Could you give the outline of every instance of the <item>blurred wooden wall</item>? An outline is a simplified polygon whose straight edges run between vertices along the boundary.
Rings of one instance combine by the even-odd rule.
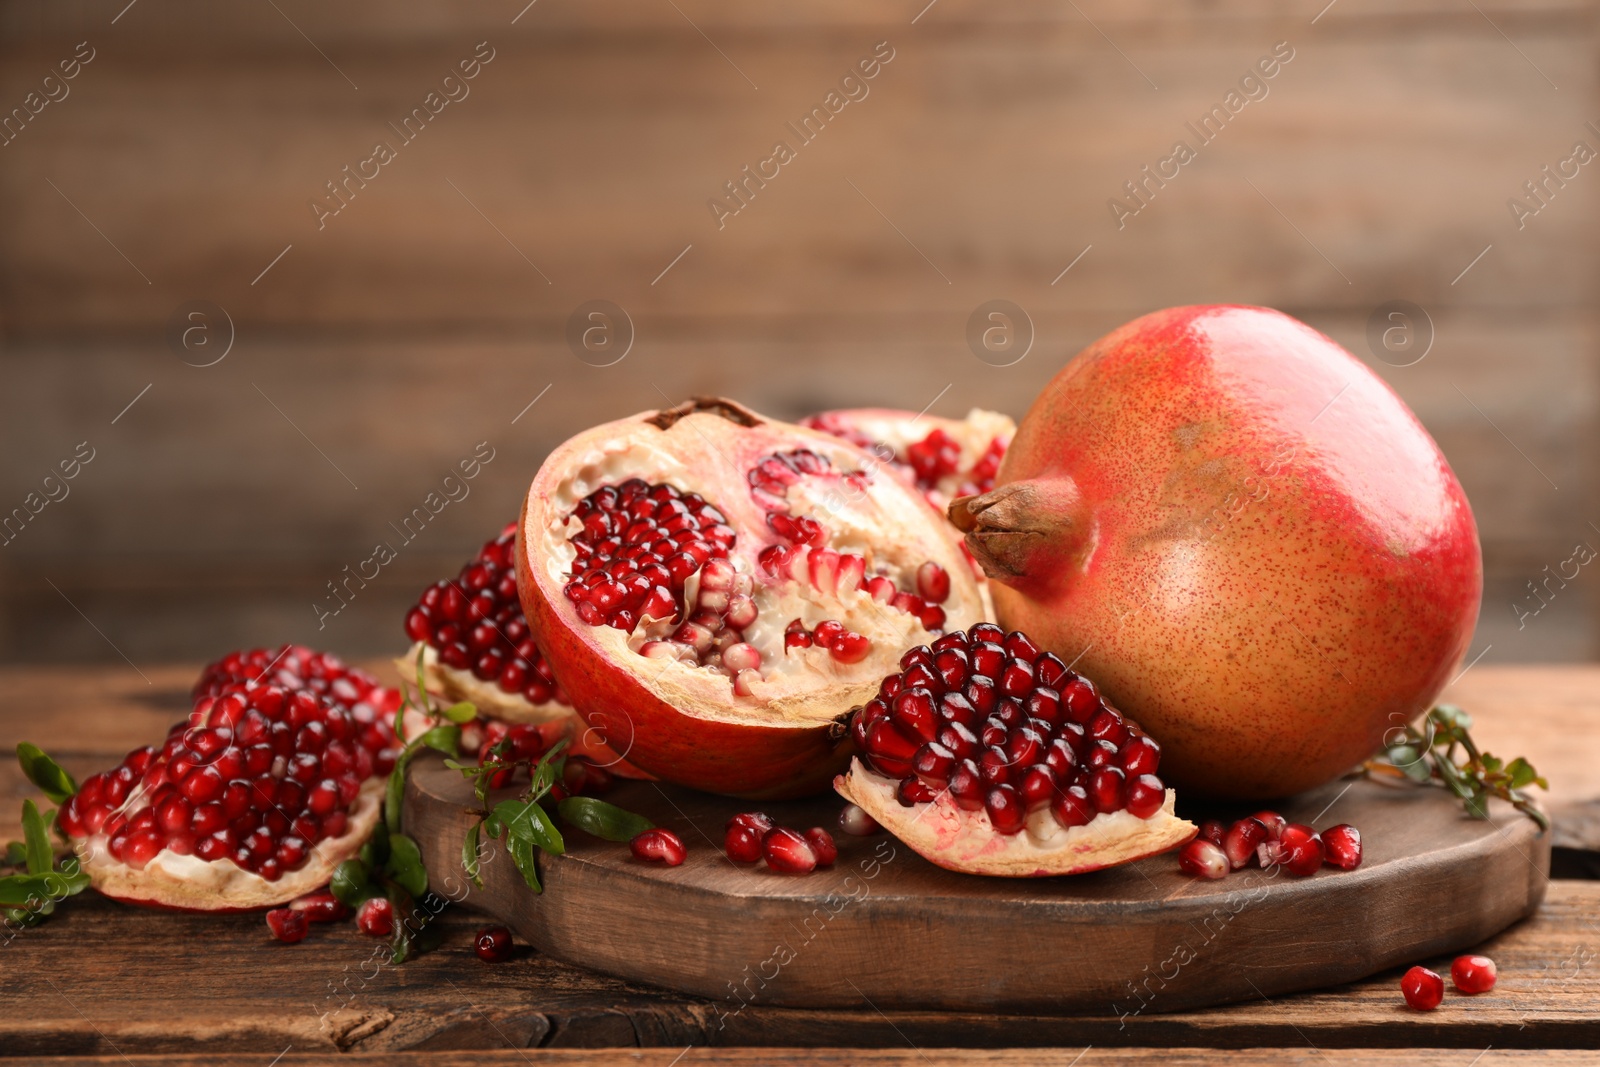
[[[1600,548],[1595,482],[1597,165],[1581,166],[1520,229],[1506,202],[1583,140],[1599,151],[1595,5],[1585,0],[1355,0],[980,4],[979,0],[790,6],[687,0],[315,4],[300,0],[0,3],[0,109],[61,95],[13,129],[0,155],[0,513],[14,507],[85,440],[96,457],[0,554],[0,656],[27,659],[202,657],[232,645],[304,639],[356,654],[395,647],[404,604],[509,519],[543,454],[577,428],[699,392],[720,391],[784,417],[828,406],[878,404],[956,414],[980,404],[1016,414],[1074,351],[1130,317],[1167,304],[1229,301],[1279,306],[1336,337],[1390,380],[1442,443],[1476,504],[1491,579],[1481,640],[1496,660],[1590,656],[1587,572],[1519,630],[1511,604],[1584,538]],[[319,634],[312,605],[482,440],[496,459],[354,602]],[[1281,41],[1294,58],[1120,230],[1107,202],[1158,160]],[[998,297],[1025,308],[1037,333],[1025,360],[995,369],[969,352],[963,332],[974,307]],[[563,338],[573,309],[599,298],[627,309],[637,340],[620,364],[592,367]],[[1436,331],[1426,358],[1377,360],[1366,341],[1373,309],[1397,299],[1423,306]],[[195,299],[225,308],[236,337],[222,362],[182,361],[167,337],[173,313]],[[788,131],[882,41],[894,56],[810,144]],[[720,227],[706,202],[786,140],[797,156]],[[410,144],[391,129],[473,53],[493,56]],[[384,140],[396,156],[320,225],[310,204]],[[44,81],[83,41],[94,55],[70,81]]]

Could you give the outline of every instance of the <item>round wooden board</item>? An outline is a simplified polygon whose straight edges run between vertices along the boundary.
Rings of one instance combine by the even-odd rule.
[[[625,782],[605,798],[678,832],[690,849],[687,863],[674,869],[633,860],[627,847],[568,830],[566,856],[541,858],[542,895],[529,890],[501,848],[484,860],[482,889],[466,885],[460,852],[474,801],[460,775],[433,758],[413,768],[404,818],[419,842],[436,891],[503,920],[535,948],[574,964],[712,999],[717,1013],[736,1013],[744,1004],[1099,1014],[1160,1013],[1349,982],[1395,965],[1471,947],[1532,912],[1542,898],[1549,870],[1550,836],[1507,806],[1495,807],[1492,822],[1470,820],[1442,790],[1390,787],[1367,781],[1335,783],[1278,806],[1291,821],[1355,824],[1364,833],[1365,863],[1353,872],[1326,869],[1306,880],[1250,868],[1213,883],[1183,876],[1171,854],[1088,875],[1041,879],[994,879],[957,874],[932,866],[886,833],[859,839],[835,832],[841,851],[835,868],[797,877],[730,864],[720,848],[725,820],[752,804],[649,783]],[[782,825],[835,827],[839,798],[760,805]]]

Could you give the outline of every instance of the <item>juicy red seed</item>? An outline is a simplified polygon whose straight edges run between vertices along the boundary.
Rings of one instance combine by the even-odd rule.
[[[917,573],[917,592],[926,600],[934,604],[942,604],[948,597],[951,589],[950,576],[939,564],[929,561],[920,566]]]
[[[1255,854],[1258,846],[1269,839],[1266,827],[1255,818],[1245,818],[1234,823],[1229,829],[1224,839],[1223,848],[1228,857],[1231,867],[1236,870],[1244,867]]]
[[[1180,868],[1183,872],[1195,877],[1211,880],[1220,879],[1229,874],[1230,864],[1223,850],[1210,841],[1200,838],[1196,838],[1185,845],[1179,853],[1178,860]]]
[[[349,916],[350,909],[327,891],[316,891],[296,899],[290,903],[289,907],[304,914],[309,922],[318,923],[341,921]]]
[[[1061,690],[1061,697],[1070,721],[1086,724],[1093,718],[1100,705],[1098,694],[1093,685],[1086,678],[1076,677]]]
[[[289,908],[278,908],[269,911],[266,916],[267,925],[276,939],[286,943],[295,943],[304,939],[309,931],[309,922],[305,913]]]
[[[1199,829],[1198,837],[1214,844],[1220,848],[1223,844],[1228,830],[1228,825],[1217,819],[1210,819],[1202,822]]]
[[[1026,810],[1030,812],[1049,806],[1058,790],[1057,777],[1048,765],[1035,765],[1027,769],[1023,774],[1019,788]]]
[[[1456,958],[1451,964],[1451,974],[1452,982],[1459,991],[1466,994],[1480,994],[1492,990],[1497,980],[1497,967],[1493,960],[1488,957],[1480,955],[1463,955]]]
[[[1104,767],[1092,773],[1088,781],[1087,789],[1089,796],[1098,812],[1107,813],[1124,809],[1127,801],[1127,785],[1125,773],[1119,767]]]
[[[1127,811],[1139,818],[1149,819],[1162,809],[1165,799],[1165,787],[1159,778],[1152,774],[1141,774],[1128,783],[1126,798]]]
[[[1307,877],[1317,872],[1323,866],[1325,851],[1320,836],[1309,827],[1298,824],[1287,824],[1277,841],[1279,862],[1289,873],[1298,877]]]
[[[1360,866],[1362,858],[1362,841],[1360,831],[1349,824],[1341,824],[1320,833],[1325,853],[1325,862],[1329,865],[1345,870],[1350,870]]]
[[[799,833],[791,829],[779,827],[768,832],[763,841],[763,854],[770,869],[784,873],[801,874],[814,870],[818,863],[816,852],[811,843]]]
[[[813,827],[804,832],[805,839],[811,846],[816,856],[817,866],[822,867],[831,867],[837,858],[838,852],[837,846],[831,834],[826,830],[820,827]]]
[[[920,803],[929,803],[936,799],[937,793],[933,788],[913,775],[908,775],[900,781],[896,789],[896,797],[900,804],[907,807]]]
[[[984,806],[988,786],[983,780],[977,765],[971,759],[962,761],[950,776],[947,788],[958,806],[965,810],[972,811],[981,810]]]
[[[748,825],[730,824],[725,834],[724,849],[729,860],[738,864],[753,864],[761,860],[763,853],[763,839],[767,830]]]
[[[1146,736],[1137,736],[1128,741],[1121,749],[1121,765],[1130,777],[1156,773],[1160,757],[1160,746],[1152,739]]]
[[[1421,1011],[1429,1011],[1435,1009],[1443,999],[1444,987],[1442,978],[1437,973],[1422,966],[1414,966],[1405,973],[1401,981],[1401,988],[1404,999],[1411,1008]]]
[[[677,866],[683,864],[687,853],[681,838],[670,830],[654,828],[636,835],[630,842],[630,849],[635,858],[662,863],[668,866]]]
[[[1058,794],[1052,803],[1051,810],[1057,821],[1063,826],[1068,828],[1085,825],[1091,821],[1097,813],[1083,785],[1074,784]]]
[[[881,828],[875,819],[862,808],[850,802],[841,811],[838,822],[842,831],[853,836],[868,836],[878,832]]]
[[[509,929],[504,926],[491,926],[478,931],[475,937],[474,950],[479,959],[493,963],[502,962],[512,956],[514,945],[512,935]]]
[[[1276,812],[1264,810],[1250,816],[1258,821],[1266,828],[1269,840],[1276,840],[1281,836],[1284,829],[1288,824],[1284,816]]]
[[[1026,821],[1027,809],[1020,793],[1008,784],[1001,784],[990,789],[985,798],[985,808],[991,823],[997,832],[1008,835],[1016,834],[1022,830]]]
[[[388,936],[393,932],[395,917],[392,903],[386,897],[373,897],[363,903],[358,910],[356,920],[358,928],[364,933],[376,937]]]

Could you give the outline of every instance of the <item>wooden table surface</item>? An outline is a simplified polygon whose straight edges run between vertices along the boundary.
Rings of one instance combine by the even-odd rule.
[[[465,1049],[480,1063],[835,1063],[1092,1064],[1129,1061],[1252,1064],[1339,1062],[1434,1064],[1588,1062],[1600,1038],[1600,881],[1557,877],[1538,914],[1483,946],[1501,967],[1496,992],[1479,998],[1450,997],[1435,1013],[1411,1013],[1398,998],[1397,973],[1318,992],[1201,1011],[1072,1017],[883,1012],[866,1003],[853,1010],[805,1011],[752,1006],[727,1016],[707,1001],[607,978],[527,952],[500,966],[483,965],[471,953],[471,934],[482,918],[457,907],[443,913],[441,946],[399,968],[374,959],[375,943],[348,924],[320,928],[294,948],[274,944],[258,915],[180,915],[129,909],[86,894],[47,923],[0,944],[0,1056],[42,1063],[166,1062],[288,1064],[377,1059],[396,1065],[459,1062]],[[1479,740],[1498,755],[1526,755],[1552,782],[1549,805],[1557,821],[1558,871],[1595,870],[1600,807],[1600,667],[1479,667],[1460,680],[1448,696],[1475,714]],[[193,667],[0,668],[0,740],[37,742],[79,776],[108,765],[130,748],[156,737],[184,710]],[[9,759],[0,765],[0,835],[17,836],[17,809],[32,790]],[[1322,940],[1309,916],[1307,925],[1282,931],[1285,954],[1315,953]]]

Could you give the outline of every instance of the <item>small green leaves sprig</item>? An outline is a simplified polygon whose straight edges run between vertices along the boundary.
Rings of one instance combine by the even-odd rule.
[[[79,858],[69,851],[59,858],[51,839],[52,829],[59,833],[55,808],[41,812],[32,800],[24,800],[22,814],[24,841],[7,843],[4,865],[21,870],[0,879],[0,905],[9,924],[34,926],[53,913],[59,903],[87,888],[91,880],[81,869]],[[38,747],[25,742],[17,746],[18,760],[27,778],[58,806],[77,793],[77,782]]]
[[[543,892],[537,870],[537,856],[540,851],[553,855],[565,854],[565,839],[544,808],[556,783],[563,777],[565,740],[558,742],[536,760],[510,760],[512,745],[508,737],[490,748],[481,766],[466,765],[447,758],[446,763],[473,783],[478,819],[463,838],[462,867],[475,886],[482,887],[480,852],[483,840],[503,841],[526,885],[536,893]],[[565,823],[606,840],[624,842],[655,826],[648,819],[592,797],[570,796],[559,800],[556,811]],[[490,806],[489,795],[495,776],[520,766],[529,766],[530,784],[513,799],[501,800]]]
[[[1419,784],[1444,787],[1461,799],[1466,812],[1474,818],[1488,820],[1488,800],[1492,796],[1506,801],[1535,821],[1543,831],[1550,828],[1549,818],[1525,790],[1532,785],[1545,790],[1549,785],[1522,756],[1507,762],[1479,749],[1469,734],[1473,719],[1459,707],[1440,704],[1428,712],[1419,726],[1406,725],[1404,739],[1388,747],[1382,755],[1364,763],[1362,773],[1367,776],[1402,777]]]
[[[477,717],[475,705],[465,701],[442,707],[437,706],[424,685],[423,658],[418,656],[415,696],[402,680],[402,704],[394,718],[394,729],[403,746],[386,783],[382,819],[356,858],[344,861],[335,870],[328,887],[335,897],[354,911],[373,897],[386,897],[393,905],[394,919],[391,961],[400,964],[417,952],[416,936],[436,911],[417,908],[416,899],[428,893],[428,878],[417,842],[402,831],[402,811],[406,771],[414,758],[425,749],[432,749],[452,758],[458,755],[462,725]],[[407,738],[405,721],[408,709],[424,715],[432,725],[414,738]]]

